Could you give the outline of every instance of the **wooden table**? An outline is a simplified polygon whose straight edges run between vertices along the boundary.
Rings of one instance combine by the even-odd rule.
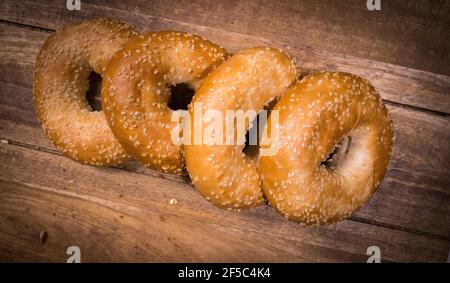
[[[295,262],[366,262],[368,246],[379,246],[383,262],[446,262],[450,247],[450,165],[450,5],[448,1],[382,1],[382,11],[368,11],[365,1],[195,1],[81,1],[81,11],[67,11],[64,1],[14,1],[2,0],[0,7],[0,261],[45,261],[66,262],[66,249],[73,245],[81,248],[81,262],[99,261],[192,262],[218,261]],[[102,168],[80,165],[61,155],[46,138],[36,118],[32,101],[32,74],[36,55],[46,38],[65,25],[82,19],[108,16],[131,23],[141,32],[168,29],[182,30],[202,35],[221,44],[233,52],[242,48],[257,45],[269,45],[281,48],[293,54],[304,68],[349,71],[367,78],[376,86],[386,103],[395,123],[395,144],[389,170],[377,192],[365,206],[348,219],[327,227],[303,227],[284,219],[267,206],[238,213],[221,210],[206,202],[184,178],[157,173],[132,162],[120,167]],[[177,199],[177,204],[170,204],[170,199]]]

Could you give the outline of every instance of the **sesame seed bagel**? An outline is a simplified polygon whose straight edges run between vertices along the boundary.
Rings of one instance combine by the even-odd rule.
[[[248,157],[243,153],[244,144],[238,142],[227,144],[223,138],[222,143],[212,143],[208,137],[203,136],[203,142],[195,143],[195,133],[200,127],[203,133],[208,131],[208,127],[217,120],[213,121],[207,119],[207,110],[214,109],[219,116],[226,117],[226,112],[230,110],[239,110],[243,111],[252,110],[258,112],[272,101],[280,97],[290,85],[294,83],[298,74],[297,66],[291,58],[277,49],[266,47],[256,47],[242,50],[221,65],[204,80],[193,99],[189,107],[190,121],[191,125],[190,129],[194,140],[189,144],[184,144],[184,151],[187,170],[193,183],[201,194],[217,206],[231,210],[237,210],[255,206],[263,202],[263,197],[260,179],[255,160]],[[200,111],[205,119],[197,122],[195,111]],[[219,125],[227,128],[227,122],[225,118]],[[237,123],[233,118],[229,123]],[[246,125],[244,133],[250,126]],[[199,109],[196,105],[200,105]]]
[[[33,93],[35,106],[38,117],[46,134],[59,150],[72,159],[86,164],[97,165],[111,165],[120,163],[129,157],[117,141],[109,127],[102,111],[93,111],[85,98],[89,83],[88,76],[93,70],[102,76],[111,57],[120,47],[124,43],[138,34],[130,26],[114,20],[106,19],[97,19],[83,22],[69,26],[57,32],[46,41],[41,49],[36,61],[34,79]]]
[[[171,31],[164,31],[150,33],[132,40],[125,45],[123,49],[114,56],[105,73],[104,83],[102,87],[102,101],[107,119],[111,128],[119,141],[129,154],[146,166],[163,172],[181,174],[184,167],[182,156],[181,146],[173,142],[171,138],[171,131],[177,124],[171,120],[174,111],[167,106],[171,95],[170,86],[183,83],[195,90],[208,73],[224,61],[228,56],[227,50],[203,38],[188,33]]]
[[[279,136],[277,153],[271,156],[260,156],[260,170],[263,180],[263,189],[271,205],[289,219],[307,225],[321,225],[335,222],[348,216],[362,205],[372,196],[387,170],[393,143],[393,126],[386,109],[379,95],[368,81],[352,74],[342,73],[320,72],[306,77],[289,89],[273,109],[279,111]],[[270,119],[265,130],[273,127]]]

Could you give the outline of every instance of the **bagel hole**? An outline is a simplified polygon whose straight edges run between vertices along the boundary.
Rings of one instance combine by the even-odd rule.
[[[352,142],[352,137],[350,136],[346,136],[338,142],[332,151],[321,163],[321,165],[325,166],[326,168],[331,170],[335,169],[337,164],[342,160],[343,160],[348,153],[349,153]]]
[[[274,99],[267,104],[263,109],[263,111],[267,111],[267,119],[260,119],[262,114],[261,112],[256,116],[251,128],[246,132],[246,140],[242,151],[246,156],[250,158],[254,158],[258,157],[259,153],[260,140],[261,140],[263,132],[268,120],[270,119],[270,115],[271,111],[277,103],[279,99]],[[250,132],[255,130],[257,134],[256,138],[256,142],[250,143]]]
[[[245,143],[243,148],[242,151],[247,157],[252,158],[256,158],[259,154],[259,148],[260,140],[262,136],[262,131],[266,125],[266,121],[261,121],[260,117],[262,116],[261,112],[260,111],[252,122],[252,126],[247,130],[245,137]],[[253,136],[251,139],[250,134],[251,132]]]
[[[195,93],[195,91],[188,85],[184,83],[180,83],[180,84],[171,85],[170,88],[171,94],[168,103],[168,107],[172,110],[187,110],[190,103]]]
[[[331,165],[331,163],[335,154],[336,154],[337,150],[338,146],[334,147],[333,151],[321,162],[321,165],[324,165],[326,167],[330,167]]]
[[[258,131],[259,127],[262,127],[259,124],[259,113],[253,122],[253,123],[252,127],[246,132],[245,139],[245,143],[243,148],[242,151],[246,156],[251,158],[256,157],[258,156],[259,152],[259,148],[260,136],[259,132],[257,132],[256,141],[253,141],[251,145],[250,140],[250,132],[253,131]]]
[[[102,77],[97,73],[93,71],[89,74],[88,79],[88,89],[85,96],[87,101],[90,106],[92,111],[100,111],[102,110],[101,99],[101,93]]]

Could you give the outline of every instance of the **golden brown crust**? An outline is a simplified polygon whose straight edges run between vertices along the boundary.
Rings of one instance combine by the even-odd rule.
[[[109,19],[96,19],[69,26],[50,37],[42,47],[36,62],[33,93],[37,114],[46,134],[65,155],[79,162],[95,165],[114,165],[126,160],[129,154],[145,165],[163,172],[181,174],[185,162],[191,179],[201,194],[216,205],[231,210],[253,207],[262,202],[264,192],[270,204],[287,218],[305,225],[321,225],[335,222],[348,216],[361,206],[372,196],[387,170],[393,143],[393,124],[379,95],[368,81],[348,73],[319,72],[306,77],[293,85],[298,75],[297,65],[291,58],[277,49],[266,47],[249,48],[239,52],[226,61],[229,55],[225,49],[203,38],[187,33],[172,31],[155,32],[140,36],[128,25]],[[216,116],[227,117],[227,111],[257,112],[282,96],[273,109],[279,116],[278,125],[269,118],[264,131],[261,149],[276,148],[272,155],[263,155],[255,159],[242,153],[244,145],[232,137],[233,145],[227,145],[227,136],[217,145],[215,137],[206,138],[202,135],[216,119],[195,120],[196,115],[208,116],[206,112],[213,109]],[[191,140],[183,147],[174,143],[173,130],[181,124],[172,120],[173,111],[168,107],[171,86],[182,82],[197,90],[188,112],[191,118],[184,129],[190,130]],[[93,112],[85,98],[90,71],[103,75],[102,92],[103,111]],[[237,135],[235,117],[231,120],[220,120],[219,127],[226,134],[229,124],[233,124]],[[198,127],[201,134],[200,145],[194,140]],[[276,127],[278,134],[275,139],[270,139]],[[246,124],[242,132],[247,131],[250,125]]]
[[[221,47],[203,38],[188,33],[172,31],[161,31],[147,34],[130,41],[114,57],[106,71],[104,82],[102,86],[102,100],[106,116],[110,126],[119,141],[129,154],[146,166],[164,172],[180,174],[184,166],[181,151],[181,146],[174,143],[171,138],[171,131],[177,124],[171,120],[173,111],[167,106],[170,96],[170,85],[185,83],[195,90],[206,75],[228,57],[227,51]]]
[[[277,49],[266,47],[257,47],[242,50],[221,65],[206,78],[198,90],[189,107],[189,111],[191,119],[191,132],[195,132],[200,126],[204,132],[210,123],[204,120],[199,126],[194,116],[200,113],[194,113],[196,105],[203,106],[200,111],[205,115],[205,111],[213,109],[221,113],[222,117],[226,117],[226,110],[251,110],[260,111],[269,103],[283,94],[286,89],[296,80],[298,73],[297,67],[291,58]],[[261,203],[263,199],[259,174],[255,162],[242,154],[243,144],[231,145],[210,145],[206,139],[200,144],[195,144],[193,139],[190,145],[184,145],[184,150],[187,169],[192,180],[196,187],[203,196],[219,207],[236,210],[255,206]],[[226,129],[226,122],[222,121],[221,125]]]
[[[46,134],[63,153],[72,159],[84,163],[94,165],[111,165],[120,163],[129,157],[116,140],[107,123],[102,111],[92,111],[85,97],[88,86],[88,77],[92,70],[102,75],[111,57],[120,47],[124,43],[137,34],[131,27],[123,23],[109,19],[97,19],[83,22],[69,26],[59,31],[48,39],[41,49],[36,62],[33,91],[35,106],[38,117]]]
[[[308,225],[326,224],[334,222],[348,216],[362,205],[371,197],[386,172],[391,152],[393,140],[393,127],[387,111],[379,95],[368,81],[351,74],[343,73],[320,72],[306,77],[289,89],[284,96],[276,105],[274,109],[279,111],[280,120],[279,127],[279,149],[276,155],[260,157],[260,165],[264,191],[271,205],[285,216],[297,222]],[[327,164],[322,163],[342,139],[349,141],[344,144]],[[266,129],[271,127],[270,119]]]

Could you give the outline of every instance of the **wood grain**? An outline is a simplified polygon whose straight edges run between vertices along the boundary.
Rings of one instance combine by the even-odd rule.
[[[210,1],[206,0],[189,0],[173,1],[169,6],[165,0],[150,1],[142,0],[127,1],[113,0],[89,1],[99,6],[111,7],[125,11],[142,13],[185,22],[233,31],[285,42],[293,46],[300,42],[305,45],[320,49],[381,61],[428,71],[450,75],[450,34],[448,28],[450,24],[450,2],[443,0],[434,1],[408,0],[382,1],[382,11],[368,12],[365,0],[348,0],[344,1],[326,0],[241,1],[237,0]]]
[[[304,1],[252,2],[231,2],[179,1],[169,5],[164,1],[82,1],[82,11],[69,12],[60,1],[0,1],[0,140],[0,261],[65,261],[67,246],[78,245],[82,251],[82,261],[134,261],[172,262],[243,261],[304,262],[330,261],[363,262],[367,259],[365,252],[368,246],[377,245],[382,249],[382,261],[445,261],[450,247],[450,126],[450,77],[431,72],[449,73],[448,2],[438,1],[422,6],[416,1],[408,2],[404,11],[404,2],[383,4],[384,13],[365,18],[367,11],[357,1],[335,2],[332,10],[328,1]],[[113,17],[133,24],[141,31],[175,29],[197,33],[221,44],[232,51],[255,45],[270,45],[284,49],[296,56],[304,68],[349,71],[370,79],[384,98],[394,121],[396,141],[388,173],[374,197],[349,219],[327,227],[306,228],[285,220],[266,205],[239,214],[218,209],[204,200],[183,178],[146,169],[132,161],[120,167],[102,168],[81,165],[63,157],[45,137],[34,113],[31,90],[34,61],[41,45],[52,32],[74,21],[101,16]],[[39,234],[45,230],[49,239],[40,244]],[[177,199],[177,205],[169,205],[169,199]],[[408,67],[379,62],[372,59],[404,65]],[[407,43],[414,39],[413,49]],[[355,21],[365,25],[356,27]]]
[[[309,69],[321,69],[351,72],[362,76],[370,80],[380,92],[383,98],[393,102],[450,114],[450,77],[366,59],[362,59],[349,55],[344,55],[319,49],[314,46],[304,45],[302,41],[289,42],[273,40],[268,37],[264,38],[240,33],[225,31],[220,29],[197,25],[151,16],[138,9],[128,10],[114,7],[113,3],[104,6],[83,2],[83,7],[81,11],[69,11],[60,2],[34,1],[22,1],[18,2],[4,1],[0,3],[0,19],[35,26],[52,30],[58,29],[72,22],[87,18],[102,17],[111,17],[131,23],[143,32],[152,30],[173,29],[188,31],[202,35],[221,44],[232,51],[251,46],[260,45],[268,45],[282,48],[295,56],[303,67]]]
[[[82,261],[152,261],[159,262],[182,261],[263,261],[267,262],[340,261],[362,262],[368,257],[364,254],[369,245],[379,245],[384,261],[445,261],[450,242],[404,232],[347,220],[331,226],[324,227],[306,228],[284,219],[265,205],[239,214],[219,209],[209,204],[191,187],[176,183],[169,184],[161,179],[111,168],[100,168],[80,165],[64,157],[8,144],[0,144],[0,197],[2,201],[0,207],[0,260],[65,261],[67,246],[76,245],[82,249]],[[45,244],[39,242],[40,231],[47,231],[48,238]],[[177,204],[171,205],[168,200],[177,199]]]
[[[441,146],[437,141],[450,141],[450,119],[448,118],[394,106],[388,106],[394,120],[396,140],[390,169],[380,188],[370,202],[354,215],[361,221],[375,222],[381,225],[390,225],[395,227],[423,233],[428,233],[434,236],[450,239],[450,194],[448,190],[450,183],[448,177],[450,173],[446,161],[450,159],[450,148]],[[44,135],[36,119],[32,103],[31,86],[34,60],[32,55],[37,54],[40,45],[49,34],[41,31],[35,31],[18,27],[10,27],[6,30],[10,33],[2,37],[4,50],[1,54],[4,59],[0,64],[1,73],[6,77],[1,78],[0,89],[2,93],[10,94],[0,97],[0,122],[0,137],[29,146],[37,146],[45,150],[56,152],[53,146]],[[137,166],[134,162],[124,166],[125,169],[161,177],[180,182],[184,181],[180,178],[166,174],[162,174]]]

